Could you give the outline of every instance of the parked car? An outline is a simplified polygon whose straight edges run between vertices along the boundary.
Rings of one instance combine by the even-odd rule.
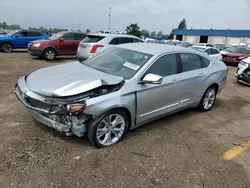
[[[238,66],[235,76],[237,77],[238,81],[245,84],[250,86],[250,56],[249,58],[243,59],[238,65]]]
[[[215,48],[217,48],[218,50],[222,50],[226,47],[225,46],[224,44],[213,44]]]
[[[1,31],[0,29],[0,35],[5,35],[8,34],[4,31]]]
[[[190,47],[192,46],[192,44],[188,42],[182,42],[176,46]]]
[[[237,65],[244,59],[248,57],[250,57],[250,49],[246,48],[236,47],[232,48],[231,49],[231,50],[227,52],[222,54],[222,61],[227,64],[232,64]]]
[[[1,51],[8,53],[12,51],[14,49],[24,49],[28,47],[28,43],[32,41],[37,40],[48,39],[48,35],[45,34],[37,31],[23,30],[18,30],[16,31],[12,31],[5,35],[0,35],[0,47]]]
[[[83,62],[75,62],[53,66],[41,69],[19,78],[15,90],[16,95],[26,108],[32,117],[46,125],[69,135],[75,134],[80,137],[86,133],[90,142],[98,147],[105,147],[119,142],[125,135],[127,131],[166,115],[191,107],[197,107],[202,111],[208,111],[213,107],[217,94],[223,89],[226,83],[227,73],[227,69],[226,65],[212,58],[205,54],[192,49],[174,46],[149,43],[131,43],[115,46],[107,49]]]
[[[205,53],[213,58],[220,60],[221,60],[221,58],[220,51],[217,49],[212,47],[202,46],[191,46],[190,48],[197,50],[201,52]]]
[[[52,36],[47,40],[39,40],[29,43],[28,48],[28,52],[33,56],[42,57],[47,60],[53,60],[57,57],[55,56],[66,55],[76,55],[78,46],[80,41],[87,36],[86,35],[86,34],[79,32],[72,32],[64,31],[56,34]]]
[[[77,58],[79,61],[83,61],[87,59],[94,54],[104,50],[115,45],[123,44],[125,43],[129,43],[144,42],[143,40],[135,36],[122,34],[105,34],[99,33],[97,34],[88,34],[79,44],[77,52]]]
[[[202,43],[197,43],[199,44],[195,44],[195,46],[201,46],[212,47],[216,47],[212,44]]]

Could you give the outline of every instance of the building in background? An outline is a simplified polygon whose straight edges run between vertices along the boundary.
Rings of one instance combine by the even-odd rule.
[[[243,43],[247,44],[250,43],[250,30],[217,30],[209,29],[211,30],[200,29],[196,29],[180,30],[176,29],[175,31],[174,29],[174,39],[177,40],[193,43],[202,43],[221,44],[229,45],[232,44],[238,44]]]

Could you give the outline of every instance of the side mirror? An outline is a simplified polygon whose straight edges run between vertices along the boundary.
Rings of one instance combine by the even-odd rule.
[[[207,51],[206,53],[205,51],[204,54],[208,55]]]
[[[150,74],[148,74],[144,77],[142,81],[140,81],[140,83],[144,83],[155,84],[161,84],[163,79],[163,77],[158,75],[149,73]]]
[[[62,39],[61,37],[59,40],[60,43],[64,41],[63,37]]]

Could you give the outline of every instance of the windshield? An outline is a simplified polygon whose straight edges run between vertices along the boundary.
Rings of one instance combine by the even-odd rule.
[[[235,53],[247,54],[250,54],[250,49],[242,48],[233,48],[229,51]]]
[[[100,71],[110,74],[123,77],[123,78],[128,79],[132,78],[141,68],[153,55],[135,51],[121,48],[114,47],[106,50],[100,54],[91,58],[83,63],[87,66]]]
[[[205,48],[194,46],[190,47],[191,48],[197,50],[201,52],[204,52]]]
[[[65,32],[60,32],[58,33],[57,33],[53,35],[48,39],[52,40],[55,40],[61,37],[64,33]]]
[[[12,36],[18,32],[19,31],[12,31],[6,34],[8,36]]]

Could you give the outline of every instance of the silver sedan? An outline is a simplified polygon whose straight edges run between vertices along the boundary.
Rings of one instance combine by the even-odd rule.
[[[16,86],[15,92],[18,98],[25,106],[32,117],[44,124],[68,135],[76,135],[80,137],[86,133],[90,142],[97,147],[105,147],[119,142],[126,135],[127,131],[134,128],[156,119],[179,111],[188,108],[197,107],[202,111],[207,111],[211,109],[214,104],[217,95],[224,87],[226,83],[227,73],[227,67],[220,61],[211,58],[207,55],[194,50],[176,46],[148,43],[132,43],[110,48],[96,55],[84,62],[76,62],[59,65],[41,69],[20,78]]]

